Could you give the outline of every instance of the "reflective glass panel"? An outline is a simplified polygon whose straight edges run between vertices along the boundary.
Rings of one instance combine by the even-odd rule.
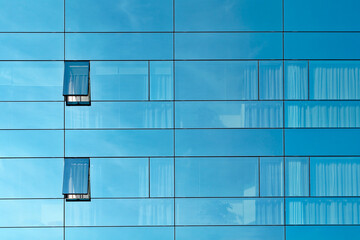
[[[87,61],[66,61],[65,63],[64,86],[63,95],[70,96],[90,95],[89,94],[89,71],[90,63]]]
[[[336,240],[343,239],[350,240],[355,238],[360,235],[360,226],[286,226],[286,240],[302,240],[306,239],[311,240]]]
[[[174,158],[150,158],[150,197],[174,197]]]
[[[181,198],[176,200],[176,224],[179,225],[278,225],[283,224],[283,215],[284,208],[283,203],[283,199],[278,198],[248,199],[224,198],[206,198],[208,199],[195,198],[189,199]]]
[[[175,85],[176,99],[179,100],[253,100],[258,99],[258,78],[257,61],[179,61],[175,63]]]
[[[150,100],[172,100],[173,98],[173,91],[174,93],[173,84],[173,62],[169,61],[151,61],[150,64]]]
[[[282,61],[259,61],[259,99],[264,100],[283,99],[283,65]]]
[[[64,239],[63,234],[63,230],[60,226],[59,228],[0,228],[0,235],[3,239],[10,240],[25,240],[23,239],[32,240],[62,240]]]
[[[63,190],[63,194],[88,194],[89,172],[89,159],[83,158],[65,158],[64,173]]]
[[[175,181],[176,197],[239,197],[246,196],[251,197],[258,196],[258,158],[210,158],[176,158],[176,164]]]
[[[286,178],[285,185],[285,190],[286,196],[309,196],[309,157],[285,157],[285,174],[286,172],[285,180]]]
[[[257,101],[249,102],[250,101],[242,102],[235,101],[229,102],[222,101],[220,102],[212,102],[208,101],[204,102],[196,101],[198,102],[176,102],[175,105],[176,113],[175,126],[178,128],[282,128],[282,116],[283,112],[282,108],[283,102],[261,102]]]
[[[285,61],[285,82],[284,80],[285,88],[285,99],[308,99],[308,63],[307,61]]]
[[[260,196],[284,196],[284,176],[283,157],[261,157],[260,160]]]

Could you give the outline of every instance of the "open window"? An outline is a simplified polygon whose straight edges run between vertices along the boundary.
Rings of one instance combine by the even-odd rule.
[[[64,83],[63,88],[63,93],[67,105],[91,105],[90,92],[90,61],[65,61]]]
[[[63,194],[66,200],[90,200],[90,172],[89,170],[90,162],[89,158],[65,158],[64,172],[63,187]]]

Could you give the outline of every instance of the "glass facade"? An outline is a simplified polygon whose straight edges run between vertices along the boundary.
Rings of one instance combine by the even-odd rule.
[[[51,0],[0,0],[0,240],[71,240],[80,239],[129,240],[236,240],[354,240],[360,233],[360,118],[360,1],[354,0],[286,0],[131,0]],[[89,96],[88,106],[67,105],[65,96]],[[67,200],[62,194],[90,194],[86,201]],[[67,163],[71,159],[86,163]]]

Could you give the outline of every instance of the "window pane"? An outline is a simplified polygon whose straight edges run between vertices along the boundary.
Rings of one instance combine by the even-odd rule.
[[[149,197],[148,188],[149,184],[148,167],[148,158],[133,158],[129,159],[125,158],[93,158],[91,161],[91,194],[93,198],[100,197]]]
[[[64,125],[63,126],[64,112],[64,104],[61,102],[0,102],[1,115],[0,122],[0,128],[3,129],[62,129]]]
[[[286,127],[305,128],[321,128],[330,127],[334,128],[345,127],[360,127],[360,101],[303,101],[305,102],[299,101],[295,102],[285,102],[285,112],[286,110],[285,119]]]
[[[63,226],[63,199],[32,199],[22,200],[18,200],[0,200],[0,213],[1,211],[0,226],[3,227],[21,227],[25,226],[29,227],[38,226]]]
[[[172,59],[172,33],[89,33],[85,34],[77,33],[66,33],[66,60],[80,60],[84,59],[93,60],[167,60]]]
[[[89,172],[89,159],[69,158],[65,158],[64,173],[63,190],[63,194],[88,194]]]
[[[219,0],[201,0],[199,1],[184,0],[175,2],[175,21],[176,19],[175,26],[177,31],[268,31],[281,30],[281,12],[282,8],[281,1],[278,0],[270,2],[265,0],[242,0],[226,2]]]
[[[172,100],[173,98],[173,62],[167,61],[151,61],[150,64],[150,100]]]
[[[174,197],[174,158],[150,158],[150,197]]]
[[[0,198],[62,198],[61,192],[63,173],[63,159],[58,159],[52,158],[50,159],[43,158],[39,159],[0,159]]]
[[[285,158],[286,168],[286,177],[285,175],[286,182],[285,180],[286,188],[286,196],[309,196],[309,158],[307,157],[287,157]]]
[[[176,227],[176,240],[193,240],[195,235],[197,240],[232,240],[236,239],[247,240],[284,240],[284,227],[276,226],[220,226],[210,227],[208,226],[204,227],[195,227]]]
[[[180,61],[175,63],[175,73],[176,77],[175,83],[176,99],[179,100],[253,100],[258,99],[258,78],[257,61]]]
[[[66,207],[65,220],[66,226],[126,226],[169,225],[173,225],[173,221],[174,199],[92,199],[91,202],[81,202],[81,205],[77,202],[66,202]]]
[[[286,226],[286,240],[300,240],[309,239],[324,240],[353,239],[360,235],[360,226]]]
[[[282,61],[260,61],[259,64],[259,83],[260,99],[265,100],[282,99],[283,97],[283,66]]]
[[[118,62],[114,61],[110,62],[101,62],[91,61],[91,68],[90,76],[91,80],[91,96],[93,100],[148,100],[148,63],[139,61],[135,62]]]
[[[208,102],[176,102],[175,105],[176,112],[175,113],[176,118],[175,123],[177,128],[282,128],[282,102],[261,102],[257,101],[251,102],[212,102],[206,101]]]
[[[173,156],[173,130],[67,130],[65,134],[66,136],[66,156],[73,157],[107,157],[130,156],[143,156],[147,157],[152,156]]]
[[[283,199],[270,198],[256,199],[237,199],[233,198],[203,199],[190,199],[182,198],[180,199],[176,199],[176,210],[177,208],[176,221],[176,225],[278,225],[283,224],[283,215],[284,208],[283,203]]]
[[[285,61],[285,99],[308,99],[308,62],[306,61]]]
[[[251,197],[258,196],[258,158],[176,158],[176,181],[176,197],[239,197],[246,196]]]
[[[0,33],[0,40],[1,43],[0,48],[0,60],[64,60],[64,53],[63,49],[64,45],[64,37],[63,33]]]
[[[261,157],[260,160],[260,196],[284,196],[284,176],[283,157]]]
[[[0,101],[7,101],[63,101],[62,91],[63,89],[64,62],[33,62],[29,61],[23,62],[8,62],[2,61],[0,64],[0,79],[1,77],[0,86]]]
[[[272,129],[219,129],[211,130],[207,129],[205,130],[176,130],[175,141],[176,145],[175,147],[177,156],[257,156],[261,155],[266,156],[277,156],[282,155],[283,148],[282,139],[282,130]]]
[[[66,128],[173,128],[173,103],[169,102],[93,102],[89,108],[82,108],[66,107]]]
[[[340,158],[332,157],[311,157],[311,196],[360,196],[360,158],[356,157],[344,157]]]
[[[282,58],[282,39],[281,34],[275,33],[198,33],[177,33],[175,36],[175,45],[176,59],[277,59]]]
[[[0,228],[0,235],[3,239],[12,240],[47,240],[51,239],[52,240],[62,240],[64,239],[63,234],[63,230],[60,226],[59,228]]]
[[[310,61],[310,99],[360,99],[360,61]]]
[[[89,71],[90,63],[86,61],[65,61],[65,69],[64,84],[64,88],[63,95],[69,96],[89,95]]]
[[[100,2],[96,0],[74,0],[72,1],[66,2],[66,31],[83,32],[87,32],[134,31],[172,31],[172,0],[154,0],[150,1],[134,0],[130,2],[120,2],[116,0],[105,0]]]
[[[286,218],[287,224],[355,224],[360,224],[360,203],[358,199],[354,198],[290,198],[286,200]]]

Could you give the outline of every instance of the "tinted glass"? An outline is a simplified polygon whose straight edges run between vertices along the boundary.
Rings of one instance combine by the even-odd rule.
[[[86,34],[72,33],[68,33],[66,36],[66,45],[65,47],[67,60],[81,60],[85,59],[90,60],[159,60],[172,59],[172,34],[168,33],[107,33],[103,34],[99,33],[90,33]]]
[[[260,159],[260,196],[284,196],[284,176],[283,157],[264,157]]]
[[[178,128],[282,128],[282,102],[261,102],[257,101],[251,102],[248,101],[244,102],[214,102],[207,101],[205,102],[179,102],[175,103],[176,112],[175,126]]]
[[[176,156],[257,156],[261,155],[270,156],[275,156],[282,155],[282,130],[270,129],[263,130],[257,129],[230,129],[226,130],[176,130],[175,139]]]
[[[48,239],[57,240],[63,240],[63,230],[60,226],[59,228],[1,228],[0,230],[0,234],[4,239],[11,240],[25,240],[23,239],[32,240],[50,240]]]
[[[66,107],[66,128],[173,128],[173,103],[169,102],[93,102],[90,107]]]
[[[64,104],[61,102],[0,102],[1,115],[0,122],[0,128],[3,129],[59,129],[63,128],[64,110]]]
[[[63,86],[64,62],[34,62],[28,61],[26,62],[0,62],[0,101],[53,101],[55,100],[60,101],[64,99],[62,95]]]
[[[286,239],[291,240],[315,239],[318,240],[333,240],[344,239],[349,240],[354,239],[354,236],[359,236],[360,232],[360,226],[292,226],[287,226],[286,229]]]
[[[286,178],[285,185],[285,190],[286,196],[309,196],[309,177],[310,179],[309,170],[309,157],[285,157],[285,169],[286,173],[285,180]]]
[[[173,98],[173,91],[174,93],[173,84],[173,62],[167,61],[151,61],[150,64],[150,100],[172,100]]]
[[[66,202],[65,222],[66,226],[121,226],[154,225],[173,225],[174,216],[173,218],[174,200],[172,199],[92,199],[91,202]]]
[[[283,99],[283,65],[282,61],[259,61],[259,99],[264,100]]]
[[[72,96],[77,95],[88,95],[89,93],[89,71],[90,63],[86,61],[66,61],[65,64],[64,84],[64,88],[63,95],[68,95]]]
[[[174,158],[150,158],[150,197],[174,197]]]
[[[93,158],[91,160],[91,194],[93,198],[100,197],[148,197],[149,176],[148,175],[148,158]]]
[[[44,158],[40,159],[0,159],[0,198],[62,198],[61,194],[63,171],[63,158],[58,159],[54,158],[49,159]]]
[[[311,157],[311,162],[310,166],[311,172],[311,196],[360,196],[360,183],[359,179],[360,173],[360,157],[344,157],[340,158],[332,157]]]
[[[66,138],[66,156],[73,157],[106,157],[129,156],[173,156],[173,130],[69,130],[65,132]]]
[[[284,80],[285,88],[285,99],[308,99],[308,72],[309,74],[308,66],[308,62],[306,61],[285,61],[285,82]]]
[[[89,159],[83,158],[84,159],[76,158],[65,158],[64,173],[63,190],[63,194],[88,194],[89,172]]]
[[[258,59],[273,59],[282,57],[282,41],[281,34],[275,33],[196,33],[177,33],[175,36],[175,53],[176,59]]]
[[[172,31],[172,0],[153,0],[149,2],[140,0],[133,0],[130,2],[121,2],[114,0],[106,0],[101,2],[94,0],[75,0],[66,3],[66,31],[85,32],[99,32],[122,31]]]
[[[227,197],[258,196],[258,158],[176,158],[176,170],[175,174],[176,178],[175,182],[176,196],[179,197]]]
[[[101,62],[91,61],[91,68],[90,76],[91,82],[91,96],[93,100],[148,100],[148,62],[118,62],[114,61],[110,62]]]
[[[200,61],[181,61],[179,62],[175,62],[175,83],[176,99],[181,100],[243,100],[247,99],[252,100],[258,99],[258,79],[257,62],[253,61]]]
[[[0,33],[0,40],[1,43],[0,48],[0,60],[63,60],[64,58],[63,45],[64,47],[64,35],[61,33],[19,33]]]
[[[176,224],[181,225],[278,225],[283,224],[283,199],[279,199],[273,198],[269,199],[238,199],[234,198],[190,199],[183,198],[176,200],[176,208],[177,212],[176,217]]]
[[[238,31],[242,30],[247,31],[252,31],[281,30],[282,23],[281,14],[282,6],[281,1],[278,0],[270,2],[265,0],[244,0],[236,1],[208,0],[193,1],[189,0],[175,1],[175,26],[177,31],[220,31],[224,30],[229,31]]]

